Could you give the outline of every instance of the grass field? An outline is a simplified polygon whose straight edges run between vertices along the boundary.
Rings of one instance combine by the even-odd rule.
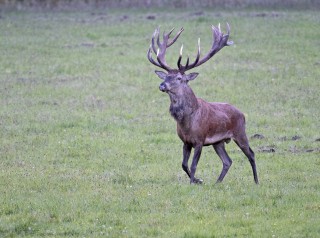
[[[207,11],[123,10],[97,10],[78,12],[0,12],[0,237],[229,237],[320,237],[320,221],[320,108],[320,14],[314,11]],[[178,58],[180,44],[184,43],[184,54],[196,55],[197,38],[201,37],[203,53],[209,49],[211,40],[210,25],[220,23],[225,27],[225,21],[231,24],[231,39],[235,42],[234,46],[225,48],[211,60],[196,70],[200,75],[191,85],[198,97],[211,101],[225,101],[233,104],[243,111],[247,118],[247,131],[249,138],[258,133],[265,138],[251,138],[250,143],[256,155],[260,186],[254,184],[249,162],[232,142],[226,147],[234,163],[222,184],[214,185],[223,165],[211,147],[205,148],[196,173],[206,184],[192,187],[181,168],[182,145],[175,132],[175,123],[168,113],[169,97],[158,90],[160,81],[154,73],[155,67],[148,62],[146,55],[154,29],[160,24],[162,30],[185,28],[177,44],[168,51],[168,62],[173,66]]]

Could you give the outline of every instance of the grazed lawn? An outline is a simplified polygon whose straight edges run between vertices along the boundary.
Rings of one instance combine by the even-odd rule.
[[[84,12],[2,12],[0,20],[0,193],[0,237],[7,237],[99,237],[314,237],[319,236],[320,186],[320,144],[319,140],[320,94],[320,48],[319,13],[311,11],[251,11],[219,12],[212,10],[196,11],[164,11],[120,10],[114,11],[96,10]],[[260,185],[254,185],[249,162],[232,142],[226,147],[234,162],[223,183],[214,186],[222,165],[212,148],[205,148],[196,174],[206,182],[201,186],[191,186],[181,167],[182,145],[175,133],[175,123],[168,113],[169,97],[158,90],[159,80],[153,72],[156,68],[147,61],[146,54],[153,31],[158,25],[167,30],[183,26],[185,30],[176,45],[168,50],[168,60],[172,65],[177,61],[180,44],[184,43],[184,54],[195,55],[197,39],[200,35],[204,53],[210,46],[211,38],[210,25],[229,22],[231,26],[231,39],[235,42],[234,46],[225,48],[212,60],[197,69],[200,75],[191,85],[197,95],[209,101],[228,101],[246,113],[248,135],[263,134],[263,139],[251,138],[251,144],[256,153]]]

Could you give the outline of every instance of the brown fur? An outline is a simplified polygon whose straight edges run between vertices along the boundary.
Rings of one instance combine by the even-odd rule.
[[[219,156],[223,163],[223,168],[217,182],[221,182],[223,179],[232,163],[232,161],[225,150],[224,143],[228,143],[232,138],[248,158],[251,164],[255,182],[258,183],[254,154],[249,145],[245,130],[245,118],[242,112],[235,107],[227,103],[208,102],[196,97],[191,88],[189,87],[188,82],[196,77],[190,78],[191,76],[176,72],[167,74],[156,70],[157,75],[165,81],[160,84],[160,90],[169,94],[170,100],[170,112],[177,123],[177,133],[184,144],[184,156],[182,166],[185,171],[190,178],[190,183],[200,183],[203,181],[194,177],[197,165],[201,155],[202,147],[212,145]],[[195,149],[191,170],[189,169],[188,162],[192,147]]]
[[[190,183],[202,183],[202,180],[195,178],[196,168],[202,152],[202,147],[212,145],[224,165],[217,182],[221,182],[230,168],[232,162],[225,149],[225,143],[229,143],[232,138],[247,157],[251,165],[255,182],[258,184],[258,179],[255,162],[254,153],[250,147],[245,131],[245,118],[242,112],[230,104],[224,103],[210,103],[196,97],[191,88],[189,87],[188,82],[195,79],[198,75],[198,73],[185,74],[186,71],[196,67],[204,63],[224,47],[233,44],[228,39],[229,37],[230,27],[227,23],[227,35],[221,32],[220,25],[217,27],[212,26],[212,32],[214,37],[214,41],[210,50],[204,57],[200,59],[200,39],[198,42],[198,51],[196,59],[191,65],[188,58],[185,65],[181,64],[183,46],[181,47],[180,54],[177,64],[179,69],[173,69],[166,63],[165,58],[166,49],[172,45],[178,38],[184,29],[182,28],[172,40],[169,39],[173,29],[167,34],[163,34],[163,41],[160,43],[159,34],[159,27],[155,32],[152,38],[151,44],[147,54],[149,61],[153,64],[164,69],[168,72],[156,71],[156,73],[163,81],[158,88],[162,91],[168,93],[171,101],[170,108],[170,112],[177,123],[177,134],[183,142],[183,155],[182,168],[186,172],[190,179]],[[192,163],[190,169],[188,163],[192,148],[194,148],[194,153]],[[152,57],[152,52],[157,55],[157,63]],[[158,50],[155,45],[156,36],[157,40]]]

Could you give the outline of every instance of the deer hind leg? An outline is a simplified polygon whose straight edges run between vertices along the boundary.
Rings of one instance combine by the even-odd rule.
[[[232,164],[232,161],[228,155],[225,149],[225,146],[224,141],[221,141],[213,145],[214,149],[216,153],[217,153],[221,160],[223,164],[223,167],[219,177],[217,181],[217,183],[222,182],[229,169]]]
[[[255,159],[255,155],[252,149],[250,148],[248,140],[246,135],[244,134],[245,135],[240,138],[234,139],[235,142],[240,148],[246,156],[248,159],[251,165],[253,173],[255,183],[258,184],[259,184],[256,168]]]

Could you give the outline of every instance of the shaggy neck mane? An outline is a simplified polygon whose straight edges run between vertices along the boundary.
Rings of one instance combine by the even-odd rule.
[[[193,114],[193,112],[197,110],[199,106],[198,103],[197,99],[193,92],[189,86],[185,86],[187,87],[177,92],[170,92],[169,94],[171,102],[170,109],[170,113],[177,122],[183,124],[185,120]]]

